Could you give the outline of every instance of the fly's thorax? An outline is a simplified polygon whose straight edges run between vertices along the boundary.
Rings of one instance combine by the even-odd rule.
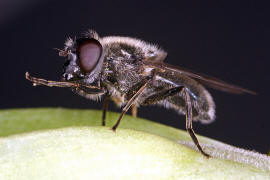
[[[142,68],[142,62],[138,60],[134,60],[117,58],[112,58],[112,56],[108,56],[105,61],[106,66],[105,71],[107,81],[109,81],[111,85],[115,87],[116,89],[122,93],[127,93],[129,90],[131,88],[140,81],[141,81],[143,76],[142,73],[143,69]]]
[[[164,50],[160,48],[156,45],[149,43],[146,42],[136,38],[127,37],[113,36],[110,36],[106,37],[100,38],[105,47],[108,48],[110,54],[113,54],[115,58],[122,57],[126,59],[130,59],[130,60],[134,59],[148,61],[157,62],[161,62],[166,58],[167,54]]]

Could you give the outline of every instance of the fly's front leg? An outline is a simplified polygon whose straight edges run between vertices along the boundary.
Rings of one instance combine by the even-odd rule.
[[[207,154],[208,153],[205,153],[201,147],[197,138],[192,127],[192,104],[189,93],[187,92],[186,88],[184,88],[185,100],[186,116],[186,129],[195,144],[200,152],[205,156],[208,158],[211,156]]]
[[[98,87],[89,85],[81,84],[75,82],[59,81],[52,81],[43,79],[30,76],[30,75],[27,71],[25,74],[25,78],[30,81],[33,82],[33,86],[42,85],[52,87],[59,87],[76,88],[74,89],[82,88],[86,88],[90,89],[94,91],[99,91],[104,94],[103,90]]]

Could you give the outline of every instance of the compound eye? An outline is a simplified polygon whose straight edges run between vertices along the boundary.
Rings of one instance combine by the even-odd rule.
[[[80,66],[85,73],[90,72],[94,69],[98,62],[101,56],[102,52],[102,46],[99,41],[98,41],[94,39],[86,39],[79,43],[77,50],[77,53],[79,58]]]

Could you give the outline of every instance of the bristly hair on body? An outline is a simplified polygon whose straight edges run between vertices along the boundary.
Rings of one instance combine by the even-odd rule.
[[[192,128],[192,121],[199,121],[203,123],[209,123],[215,120],[215,104],[210,94],[203,85],[230,93],[241,94],[246,93],[255,94],[255,92],[233,85],[209,76],[204,75],[179,67],[174,66],[164,63],[167,53],[161,48],[155,45],[136,38],[116,36],[100,37],[94,30],[89,30],[80,37],[75,39],[69,38],[66,40],[64,49],[59,51],[60,56],[66,57],[66,61],[63,69],[63,81],[50,81],[33,77],[26,73],[26,78],[34,83],[34,85],[41,85],[61,87],[69,87],[76,93],[86,98],[93,100],[99,100],[104,97],[102,125],[105,125],[105,118],[108,101],[108,99],[114,101],[117,106],[122,107],[122,112],[112,129],[116,130],[124,114],[132,107],[134,117],[139,106],[156,105],[162,106],[166,108],[173,109],[180,114],[186,115],[186,128],[192,139],[200,152],[207,157],[210,156],[203,151]]]

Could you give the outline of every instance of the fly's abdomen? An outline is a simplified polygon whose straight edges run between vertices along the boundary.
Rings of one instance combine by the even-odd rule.
[[[211,96],[207,90],[200,84],[194,80],[186,76],[184,76],[178,73],[172,72],[164,72],[162,73],[157,73],[153,82],[148,88],[146,93],[144,93],[144,98],[143,105],[154,104],[160,105],[166,108],[173,109],[180,114],[185,114],[186,110],[185,109],[185,97],[184,88],[191,97],[192,105],[193,120],[202,122],[203,123],[208,123],[212,122],[215,118],[215,105]]]

